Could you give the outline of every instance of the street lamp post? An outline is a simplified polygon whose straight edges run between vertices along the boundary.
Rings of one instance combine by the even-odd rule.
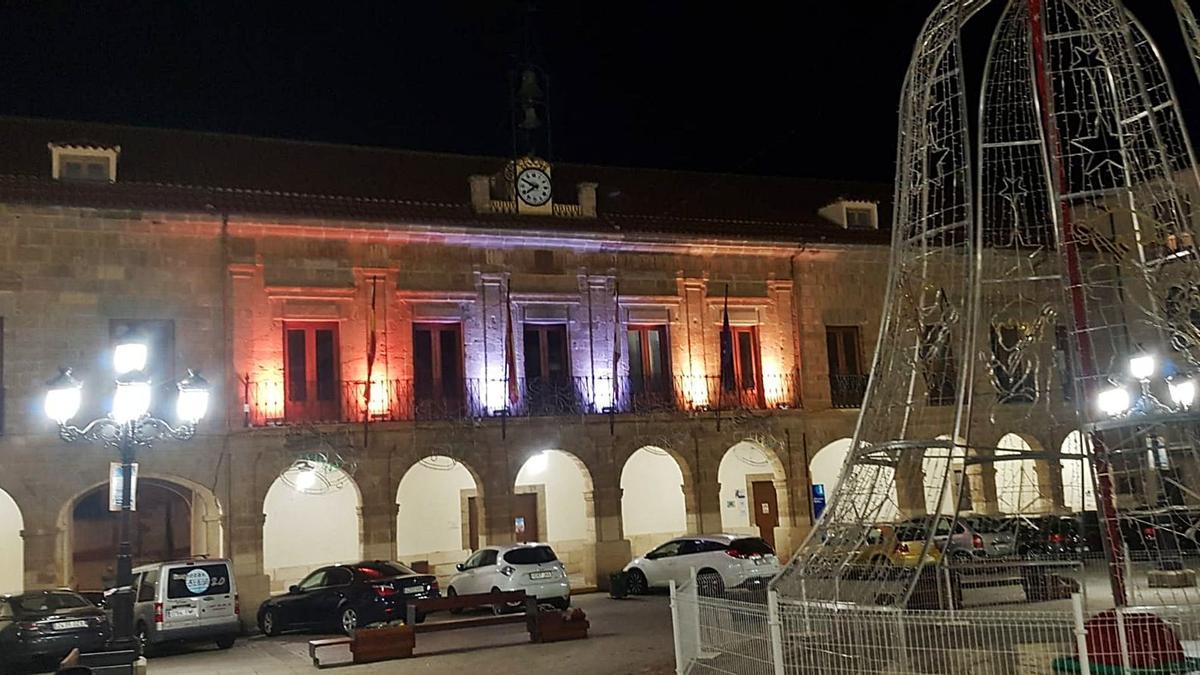
[[[70,424],[82,403],[82,384],[72,376],[70,369],[64,369],[46,386],[45,413],[58,424],[59,437],[65,442],[99,443],[118,451],[120,458],[120,506],[119,539],[116,567],[117,579],[110,601],[113,612],[113,648],[132,649],[138,647],[134,641],[132,571],[132,547],[131,543],[133,470],[138,448],[148,448],[161,439],[188,440],[194,436],[198,422],[206,415],[209,395],[208,383],[191,369],[188,376],[177,383],[176,424],[149,415],[152,398],[151,382],[145,371],[148,350],[144,343],[128,342],[117,345],[112,356],[116,375],[112,409],[106,416],[95,419],[80,427]]]

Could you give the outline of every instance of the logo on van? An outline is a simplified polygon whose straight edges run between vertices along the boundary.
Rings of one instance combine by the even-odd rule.
[[[184,580],[187,590],[194,594],[199,594],[203,593],[209,589],[211,585],[211,576],[203,569],[197,568],[189,571],[186,575]]]

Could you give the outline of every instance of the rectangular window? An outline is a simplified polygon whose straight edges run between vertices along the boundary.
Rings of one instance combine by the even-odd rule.
[[[459,324],[414,324],[413,331],[414,396],[417,416],[423,418],[458,415],[463,411],[464,389],[461,329]]]
[[[667,330],[666,326],[635,326],[628,327],[627,339],[629,366],[629,385],[630,393],[635,396],[645,394],[664,393],[670,390],[669,376],[670,372],[668,352]]]
[[[836,408],[855,408],[861,405],[868,378],[862,374],[860,339],[860,330],[858,326],[826,326],[827,355],[830,377],[831,405]]]
[[[997,391],[1001,403],[1032,403],[1036,398],[1036,390],[1035,373],[1031,364],[1021,359],[1020,343],[1023,333],[1017,326],[990,326],[990,343],[993,359],[992,369],[993,384]]]
[[[316,322],[284,322],[285,374],[285,416],[290,421],[338,421],[340,417],[340,363],[338,345],[338,328],[336,323]]]
[[[756,326],[732,326],[733,365],[732,382],[722,377],[722,388],[727,394],[732,394],[737,403],[754,407],[763,407],[759,344]]]
[[[538,414],[548,414],[572,412],[578,408],[569,369],[567,331],[565,324],[528,325],[524,326],[524,377],[525,401],[531,412]]]
[[[928,403],[934,406],[953,405],[956,399],[957,379],[957,370],[950,339],[948,326],[940,324],[922,325],[922,337],[919,352],[919,357],[927,387]]]
[[[109,322],[111,346],[130,341],[146,344],[147,350],[147,359],[145,371],[150,380],[153,390],[151,414],[173,420],[174,410],[177,394],[175,364],[175,340],[173,320],[134,319],[111,319]]]
[[[105,182],[111,181],[111,176],[109,159],[104,157],[74,156],[63,155],[60,159],[59,177],[62,179]]]
[[[1056,369],[1061,384],[1063,400],[1068,401],[1073,400],[1075,384],[1068,332],[1066,326],[1056,326],[1055,333],[1055,344],[1054,357]]]

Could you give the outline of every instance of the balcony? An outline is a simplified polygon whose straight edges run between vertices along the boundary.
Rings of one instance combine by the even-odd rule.
[[[869,377],[868,375],[834,375],[830,374],[830,383],[831,403],[833,408],[848,409],[861,407]]]
[[[246,382],[243,386],[244,426],[253,427],[307,423],[342,423],[428,421],[493,417],[558,417],[615,414],[655,414],[747,409],[786,409],[800,406],[796,378],[790,374],[764,377],[761,387],[750,389],[724,388],[719,376],[685,376],[647,380],[580,377],[557,379],[517,380],[510,388],[508,380],[467,380],[459,393],[433,392],[408,380],[375,381],[371,386],[368,404],[366,381],[352,381],[319,387],[312,383],[303,390],[318,400],[287,401],[283,384],[277,381]]]

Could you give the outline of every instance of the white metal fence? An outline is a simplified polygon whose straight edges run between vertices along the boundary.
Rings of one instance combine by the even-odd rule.
[[[951,609],[920,610],[841,603],[779,600],[773,591],[720,591],[691,582],[672,588],[672,610],[678,675],[722,673],[781,675],[814,675],[830,673],[993,675],[1121,672],[1100,665],[1125,666],[1124,673],[1145,665],[1146,656],[1130,636],[1153,641],[1141,620],[1151,613],[1169,626],[1181,645],[1151,645],[1156,653],[1180,647],[1191,663],[1148,672],[1200,672],[1200,617],[1200,611],[1190,607],[1126,608],[1114,616],[1112,636],[1120,636],[1107,651],[1094,642],[1089,652],[1084,598],[1077,592],[1054,609]]]

